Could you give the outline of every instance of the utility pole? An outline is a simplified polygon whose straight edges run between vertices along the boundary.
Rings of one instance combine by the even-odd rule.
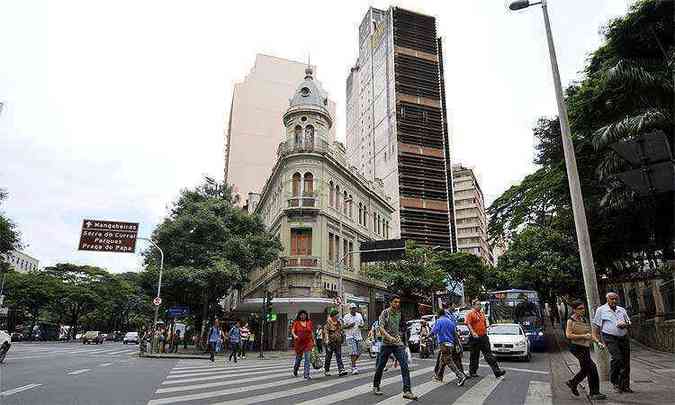
[[[158,249],[160,253],[160,269],[157,290],[157,294],[156,299],[161,299],[161,288],[163,268],[164,256],[163,250],[154,242],[148,238],[138,238],[138,240],[143,240],[148,242]],[[155,331],[157,326],[158,318],[159,305],[155,305],[154,317],[154,321],[152,329],[153,333],[151,340],[151,353],[153,353],[155,340],[154,337]]]

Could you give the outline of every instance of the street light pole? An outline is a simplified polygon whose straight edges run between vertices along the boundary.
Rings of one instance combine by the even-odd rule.
[[[160,268],[158,284],[157,289],[157,298],[160,298],[163,268],[164,256],[163,250],[158,246],[155,242],[148,238],[138,238],[139,240],[143,240],[148,242],[158,249],[160,253]],[[151,338],[151,354],[154,349],[154,333],[157,325],[158,317],[159,305],[155,305],[154,317],[153,328],[152,326],[153,335]]]
[[[340,315],[342,320],[344,305],[344,292],[343,279],[344,265],[343,261],[345,257],[354,252],[348,252],[342,257],[340,261],[336,261],[334,267],[334,271],[337,272],[339,271],[339,281],[340,307]],[[336,247],[336,252],[340,252],[340,243],[344,245],[343,224],[341,215],[342,215],[338,207],[338,217],[340,232],[340,236],[341,240]],[[345,198],[343,202],[343,212],[346,208],[349,213],[347,205],[352,203],[353,199],[351,198]],[[339,263],[340,265],[339,270],[337,269]],[[337,195],[336,199],[340,197]]]
[[[546,32],[549,53],[558,109],[564,155],[569,186],[577,239],[586,294],[590,317],[600,305],[600,301],[597,283],[597,278],[595,269],[583,199],[579,178],[574,147],[571,137],[571,131],[569,125],[567,110],[564,100],[557,59],[552,34],[546,0],[530,4],[529,0],[518,0],[511,3],[510,10],[524,9],[532,5],[541,4]],[[600,360],[601,371],[607,370],[607,356]],[[600,374],[606,377],[606,372]]]

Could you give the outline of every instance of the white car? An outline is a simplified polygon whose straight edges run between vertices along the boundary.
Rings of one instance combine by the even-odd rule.
[[[4,330],[0,331],[0,363],[2,363],[3,362],[8,351],[11,346],[11,338],[9,334],[5,331]]]
[[[123,340],[123,344],[127,344],[132,343],[137,344],[139,343],[139,339],[138,332],[127,332],[124,337]]]
[[[529,340],[521,326],[513,323],[493,324],[489,326],[487,332],[489,337],[492,353],[497,356],[506,356],[520,358],[526,361],[530,361],[531,356]]]

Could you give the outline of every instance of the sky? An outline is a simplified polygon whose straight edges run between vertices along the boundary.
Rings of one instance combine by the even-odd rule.
[[[77,252],[83,217],[140,222],[139,236],[149,236],[181,189],[197,185],[205,174],[222,179],[225,132],[234,83],[244,79],[258,52],[304,62],[310,54],[312,64],[317,64],[317,78],[337,105],[337,140],[345,140],[345,80],[357,57],[358,26],[368,7],[385,8],[395,5],[438,17],[437,31],[444,39],[446,92],[452,136],[452,160],[475,168],[488,204],[534,169],[533,128],[539,116],[556,116],[556,106],[540,6],[514,13],[507,10],[507,0],[384,1],[302,1],[148,0],[70,1],[0,0],[0,104],[0,184],[10,195],[1,208],[18,226],[27,252],[46,266],[61,262],[98,265],[115,272],[139,270],[140,254]],[[548,0],[563,86],[580,79],[587,57],[602,41],[600,30],[609,19],[624,14],[631,0]]]

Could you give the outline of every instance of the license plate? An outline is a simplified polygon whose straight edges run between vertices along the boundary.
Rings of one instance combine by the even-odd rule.
[[[510,352],[511,350],[507,348],[496,348],[496,351],[499,352]]]

